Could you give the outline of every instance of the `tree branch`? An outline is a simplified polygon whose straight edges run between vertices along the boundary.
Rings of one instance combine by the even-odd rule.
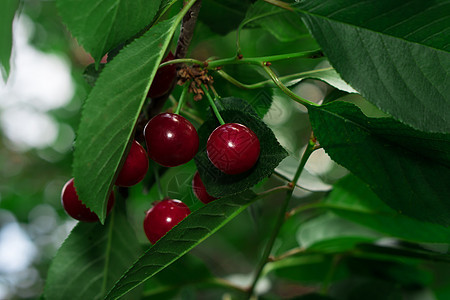
[[[181,26],[180,36],[179,37],[175,54],[175,58],[184,58],[187,52],[187,50],[192,39],[197,19],[201,5],[201,0],[197,0],[189,10],[183,18]],[[173,80],[172,86],[166,94],[158,98],[151,99],[147,105],[143,110],[140,115],[136,126],[136,130],[135,139],[140,142],[144,141],[143,130],[146,124],[150,119],[159,114],[172,91],[175,86],[176,80]]]
[[[175,58],[185,58],[194,33],[196,23],[199,13],[201,6],[201,0],[198,0],[188,11],[184,17],[182,22],[180,34],[177,44],[177,47],[175,53]]]

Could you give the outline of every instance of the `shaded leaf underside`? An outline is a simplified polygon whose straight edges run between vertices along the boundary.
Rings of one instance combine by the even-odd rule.
[[[412,129],[389,118],[368,118],[354,105],[340,101],[336,101],[324,106],[310,109],[310,116],[314,131],[321,145],[333,160],[345,167],[363,181],[386,203],[398,212],[421,220],[448,226],[450,222],[450,184],[450,165],[449,161],[450,139],[448,135],[440,134],[426,134]]]
[[[310,30],[335,68],[343,78],[359,91],[369,101],[401,121],[421,130],[431,132],[450,132],[450,78],[448,74],[450,67],[450,1],[423,1],[419,0],[401,1],[382,0],[378,1],[369,0],[365,1],[354,0],[324,1],[312,0],[314,1],[303,1],[298,7],[299,11]]]

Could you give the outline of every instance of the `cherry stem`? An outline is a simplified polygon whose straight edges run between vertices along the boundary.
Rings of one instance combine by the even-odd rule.
[[[204,92],[204,93],[208,99],[208,100],[213,111],[216,117],[221,125],[224,125],[225,123],[219,112],[217,107],[215,104],[213,99],[209,93],[206,87],[202,84],[201,83],[201,87]]]
[[[313,50],[311,51],[307,51],[291,53],[270,56],[256,57],[249,57],[251,58],[235,56],[228,58],[209,61],[202,61],[195,59],[190,58],[176,59],[168,61],[164,63],[160,64],[159,68],[167,65],[181,63],[194,64],[202,66],[208,69],[214,69],[218,67],[226,65],[245,64],[260,64],[264,62],[271,62],[290,59],[295,58],[318,58],[323,56],[322,50]]]
[[[270,67],[262,63],[262,67],[271,78],[276,85],[287,95],[292,99],[297,102],[307,107],[307,108],[320,106],[319,105],[315,103],[305,99],[297,95],[284,85],[284,84],[280,79],[273,71]]]
[[[216,68],[220,66],[232,64],[260,64],[264,62],[271,62],[290,59],[295,58],[313,58],[322,57],[323,55],[322,50],[314,50],[310,51],[307,51],[291,53],[270,56],[256,57],[249,57],[251,58],[236,56],[229,58],[221,59],[208,62],[208,69],[212,69]]]
[[[276,86],[272,79],[270,79],[255,83],[251,84],[242,83],[224,71],[222,70],[215,71],[226,80],[240,88],[245,89],[256,89],[265,87]],[[333,70],[332,66],[326,68],[318,69],[301,72],[278,77],[280,81],[286,82],[286,81],[298,79],[298,80],[306,78],[309,75],[315,74],[319,74],[323,72],[327,72]]]
[[[337,254],[333,256],[332,262],[330,268],[327,273],[324,280],[323,279],[322,285],[319,292],[320,294],[325,295],[327,294],[329,286],[335,274],[339,264],[341,261],[343,257],[343,255],[341,255]]]
[[[214,100],[219,100],[221,97],[220,96],[215,89],[213,85],[208,85],[212,92],[213,92],[214,96]]]
[[[188,92],[188,90],[190,82],[186,82],[183,88],[181,96],[176,109],[174,113],[178,115],[179,114],[182,107],[186,101]]]
[[[157,187],[158,195],[161,200],[165,198],[164,194],[162,190],[160,179],[158,171],[158,166],[155,164],[153,167],[154,174],[155,178],[155,180]]]
[[[160,64],[158,68],[161,68],[168,65],[175,64],[179,64],[183,63],[197,65],[204,66],[205,64],[205,62],[198,60],[190,58],[181,58],[179,59],[174,59]]]
[[[256,270],[254,279],[250,287],[247,296],[249,300],[252,296],[257,283],[262,273],[263,269],[269,260],[270,252],[271,252],[277,236],[283,224],[284,224],[286,212],[296,184],[305,166],[308,159],[315,149],[315,142],[310,140],[306,148],[296,172],[293,179],[290,184],[293,187],[287,191],[286,196],[283,203],[278,215],[274,228],[267,244],[264,250],[263,254],[259,263]]]

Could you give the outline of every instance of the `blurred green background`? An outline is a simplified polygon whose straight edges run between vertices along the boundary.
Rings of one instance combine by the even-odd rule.
[[[76,222],[66,215],[60,204],[61,188],[71,176],[72,150],[83,102],[91,87],[84,80],[83,71],[93,61],[64,28],[57,13],[54,1],[29,0],[21,3],[20,14],[14,21],[14,43],[11,74],[7,83],[0,82],[0,299],[36,299],[41,295],[50,261]],[[189,255],[146,283],[145,294],[160,299],[175,297],[186,299],[217,299],[223,296],[223,290],[207,288],[199,294],[187,282],[194,277],[199,280],[209,272],[240,286],[248,285],[253,271],[271,230],[282,195],[276,195],[259,201],[198,247]],[[361,294],[367,293],[367,285],[381,297],[395,290],[386,285],[386,280],[404,278],[403,284],[419,291],[412,299],[435,299],[431,292],[421,288],[434,280],[437,287],[442,285],[442,295],[448,295],[448,268],[440,264],[417,268],[401,266],[398,261],[381,263],[366,258],[340,257],[347,264],[334,270],[336,256],[330,255],[315,256],[307,255],[300,261],[291,261],[293,268],[277,265],[266,271],[277,275],[273,282],[264,277],[258,288],[260,292],[269,291],[286,298],[317,290],[331,268],[337,279],[346,279],[333,286],[334,293],[342,295],[349,285],[360,288]],[[285,183],[284,179],[292,177],[311,130],[306,110],[274,89],[268,89],[269,95],[274,101],[264,119],[290,155],[277,169],[277,174],[254,188],[260,191]],[[278,255],[299,246],[300,241],[306,244],[341,236],[349,232],[364,240],[382,239],[382,235],[330,214],[319,216],[315,212],[296,216],[285,223],[272,253]],[[191,57],[201,59],[234,56],[236,49],[234,26],[244,17],[238,14],[227,25],[202,14],[191,47]],[[347,171],[333,163],[323,150],[318,150],[311,157],[301,178],[303,189],[296,189],[291,206],[323,198],[338,179],[346,175]],[[281,42],[271,33],[261,28],[248,28],[243,30],[241,37],[242,52],[247,56],[260,56],[315,49],[317,45],[306,31],[292,40]],[[158,197],[156,187],[149,188],[145,185],[153,179],[147,178],[144,182],[130,189],[126,204],[129,218],[144,249],[150,247],[141,227],[145,212]],[[191,163],[165,171],[161,179],[162,187],[170,197],[181,199],[193,209],[202,206],[192,193],[190,185],[196,164]],[[334,89],[320,81],[306,80],[292,87],[294,92],[315,102],[321,102]],[[281,76],[327,66],[325,59],[313,60],[297,59],[273,64]],[[245,83],[252,83],[267,79],[259,71],[247,66],[229,66],[226,71]],[[255,94],[240,90],[215,75],[215,86],[221,96],[239,96],[251,101]],[[206,118],[206,103],[189,103],[196,109],[200,118]],[[214,1],[205,1],[205,10],[214,8]],[[445,245],[438,245],[443,253],[449,250]],[[300,229],[300,223],[315,219]],[[177,87],[174,92],[175,100],[181,91]],[[180,278],[179,270],[186,272],[185,277]],[[194,126],[200,126],[198,119],[193,119]],[[373,281],[380,276],[384,281]],[[352,101],[362,102],[356,96]],[[387,239],[387,244],[396,242]]]

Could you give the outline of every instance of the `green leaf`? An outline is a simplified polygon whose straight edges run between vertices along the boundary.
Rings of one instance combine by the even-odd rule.
[[[305,79],[315,79],[320,80],[342,91],[349,93],[359,93],[355,90],[341,78],[339,74],[331,67],[325,67],[313,71],[305,72],[297,78],[287,83],[286,85],[289,86],[293,85]]]
[[[450,190],[450,136],[442,134],[428,134],[417,131],[390,118],[370,118],[365,116],[360,109],[352,104],[338,101],[310,109],[310,119],[315,133],[321,145],[333,160],[350,170],[355,175],[364,182],[386,203],[399,213],[425,221],[450,226],[450,204],[449,200]]]
[[[297,187],[311,191],[319,192],[322,191],[328,191],[332,189],[332,185],[324,181],[323,174],[317,174],[311,173],[308,169],[308,162],[296,183]],[[300,163],[300,159],[295,157],[291,155],[287,157],[280,163],[276,169],[277,174],[281,175],[290,181],[292,181],[295,175],[297,168],[298,164]],[[323,161],[319,162],[323,164]]]
[[[304,25],[295,13],[281,8],[260,0],[254,3],[247,11],[245,18],[240,25],[238,30],[242,29],[245,26],[259,26],[267,30],[280,41],[285,42],[295,40],[304,37],[305,35],[309,35]]]
[[[259,159],[253,168],[247,172],[235,175],[229,175],[222,172],[211,163],[206,152],[206,143],[208,138],[212,131],[220,125],[214,116],[208,120],[198,129],[199,139],[199,150],[194,159],[204,184],[209,194],[218,197],[232,194],[236,194],[252,187],[259,182],[270,175],[277,166],[288,154],[279,144],[270,128],[261,121],[249,103],[241,99],[230,97],[228,98],[222,98],[217,104],[221,115],[226,123],[240,123],[248,127],[255,132],[260,142],[260,155]]]
[[[196,167],[194,161],[192,160],[187,163],[176,167],[169,168],[165,171],[164,175],[160,177],[160,183],[163,195],[167,195],[168,198],[180,200],[186,204],[192,211],[203,205],[197,198],[194,194],[192,188],[192,183],[193,177],[196,171]],[[157,184],[154,184],[148,194],[160,194],[156,191],[158,190]],[[157,163],[152,163],[155,165]],[[159,198],[156,200],[160,200]]]
[[[448,74],[450,67],[450,45],[448,41],[450,37],[449,23],[450,9],[450,1],[396,0],[370,0],[366,1],[352,0],[312,0],[301,2],[298,7],[304,21],[336,70],[341,74],[342,78],[378,107],[401,121],[423,131],[436,132],[450,132],[450,78]]]
[[[160,15],[166,13],[173,5],[179,1],[180,0],[162,0],[159,2],[161,2],[157,16],[158,15]]]
[[[446,227],[416,220],[403,215],[399,214],[384,203],[362,182],[352,175],[350,175],[340,180],[335,186],[333,190],[323,203],[335,213],[344,218],[386,234],[395,237],[414,242],[447,243],[450,241],[450,227]]]
[[[403,300],[401,287],[397,284],[393,282],[389,282],[382,279],[368,278],[354,276],[336,283],[330,288],[329,295],[338,299],[353,299],[376,300],[384,299],[387,300]]]
[[[385,117],[392,117],[387,114],[378,109],[378,108],[371,103],[369,102],[359,94],[345,94],[344,96],[333,99],[334,100],[344,101],[347,102],[351,103],[355,105],[368,117],[376,118]]]
[[[9,76],[10,68],[10,61],[12,48],[13,38],[13,29],[12,31],[14,17],[17,10],[19,6],[19,0],[2,0],[0,4],[0,71],[2,75],[4,81],[6,82]]]
[[[330,248],[334,252],[342,252],[353,248],[356,244],[366,242],[372,242],[381,236],[374,231],[339,217],[332,213],[328,213],[310,220],[301,225],[297,233],[297,241],[302,248],[312,248],[320,250],[322,252],[330,252]],[[332,241],[332,243],[323,243],[326,241]],[[319,246],[314,247],[315,244],[319,244]]]
[[[354,254],[355,256],[386,261],[402,262],[407,263],[416,263],[422,260],[427,260],[437,262],[441,262],[450,263],[450,256],[447,254],[438,253],[426,250],[419,248],[407,247],[409,246],[403,247],[400,245],[396,245],[392,247],[381,246],[377,245],[369,244],[359,244]]]
[[[59,249],[49,269],[44,295],[47,300],[58,299],[102,299],[114,283],[142,252],[133,229],[128,222],[126,216],[121,213],[119,209],[114,209],[104,227],[99,223],[85,223],[79,222]]]
[[[143,1],[103,0],[58,0],[57,3],[59,12],[64,22],[73,35],[84,48],[92,55],[97,63],[106,53],[133,36],[150,23],[158,11],[161,0]]]
[[[119,280],[110,291],[105,299],[117,299],[139,285],[159,272],[181,257],[214,233],[222,227],[250,205],[255,197],[254,193],[248,191],[241,194],[223,198],[212,202],[191,214],[177,225],[148,250],[145,254],[138,259],[134,264]]]
[[[215,76],[214,81],[214,86],[219,95],[225,96],[226,95],[231,95],[236,98],[244,99],[251,105],[261,119],[268,112],[273,102],[274,96],[274,85],[267,84],[254,89],[244,89],[237,87],[221,77],[222,76]],[[227,67],[227,72],[232,76],[238,75],[239,78],[244,78],[246,82],[253,81],[257,82],[264,79],[253,66],[247,66],[231,65]]]
[[[235,30],[240,23],[245,17],[245,13],[251,4],[251,0],[211,0],[207,1],[202,1],[202,8],[199,15],[199,20],[204,23],[213,31],[222,35],[224,35],[233,30]]]
[[[83,74],[83,76],[85,80],[91,87],[95,86],[95,83],[98,78],[103,70],[106,64],[101,64],[96,68],[94,63],[93,63],[89,65],[88,65],[84,71]]]
[[[390,282],[396,283],[402,286],[424,286],[428,285],[433,281],[431,272],[423,269],[417,261],[406,262],[391,260],[377,260],[357,257],[353,257],[349,260],[348,264],[353,273],[361,277],[369,277],[382,278]]]
[[[143,294],[147,299],[155,299],[152,297],[159,296],[162,300],[161,296],[168,292],[175,293],[183,287],[187,285],[195,285],[213,278],[211,273],[204,262],[200,259],[192,255],[187,254],[176,261],[150,279],[145,282]]]
[[[119,166],[127,145],[133,134],[134,127],[146,98],[147,93],[158,66],[185,11],[170,19],[157,24],[141,37],[126,47],[110,62],[106,64],[95,84],[84,105],[75,146],[73,170],[77,192],[83,203],[97,214],[102,222],[105,218],[106,210],[106,198],[114,183],[115,173]]]
[[[269,263],[264,267],[263,274],[266,275],[273,272],[279,277],[287,279],[291,281],[305,283],[320,283],[324,281],[333,262],[333,258],[331,255],[327,255],[310,253],[301,253],[301,254],[284,258],[284,259]],[[336,269],[335,279],[344,277],[345,273],[345,268],[342,264]]]

